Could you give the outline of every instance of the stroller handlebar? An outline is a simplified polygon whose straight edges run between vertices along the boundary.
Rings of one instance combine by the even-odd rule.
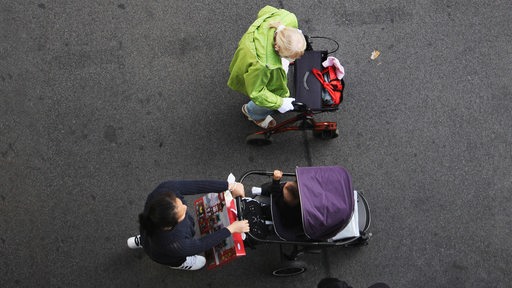
[[[241,202],[242,197],[238,196],[239,197],[235,197],[236,208],[237,212],[237,220],[239,221],[243,220],[242,211],[241,204],[242,206],[242,200]]]

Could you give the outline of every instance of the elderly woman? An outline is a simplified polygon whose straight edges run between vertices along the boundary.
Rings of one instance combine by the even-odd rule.
[[[259,11],[257,20],[251,25],[240,41],[229,68],[230,74],[228,86],[232,89],[250,97],[250,101],[242,107],[242,113],[251,121],[263,128],[275,127],[276,122],[270,115],[277,110],[282,113],[292,110],[294,98],[289,98],[290,94],[287,84],[287,72],[289,63],[302,56],[306,47],[306,40],[301,31],[297,29],[298,25],[296,16],[292,13],[283,9],[278,9],[268,5]]]

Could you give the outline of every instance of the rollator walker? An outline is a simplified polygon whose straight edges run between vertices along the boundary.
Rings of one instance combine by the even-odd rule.
[[[343,79],[340,80],[341,87],[337,87],[339,95],[340,102],[336,104],[326,102],[327,95],[324,86],[314,74],[313,70],[323,71],[326,68],[322,66],[322,62],[327,59],[328,55],[338,50],[338,48],[330,52],[313,50],[310,39],[307,35],[307,47],[303,56],[290,65],[290,74],[294,74],[291,78],[293,83],[290,83],[290,93],[295,100],[293,103],[294,109],[288,113],[297,113],[292,117],[277,123],[274,127],[264,129],[248,135],[245,140],[247,144],[262,146],[271,144],[273,135],[290,131],[298,131],[311,130],[316,138],[325,139],[332,139],[339,136],[339,132],[336,122],[315,121],[315,115],[326,112],[334,112],[339,110],[339,105],[343,99],[343,92],[345,87],[345,83]],[[310,37],[312,38],[326,38],[324,37]],[[336,41],[330,39],[339,45]]]

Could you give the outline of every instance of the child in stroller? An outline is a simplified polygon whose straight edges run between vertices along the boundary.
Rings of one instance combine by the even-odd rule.
[[[264,183],[261,188],[261,196],[265,197],[269,197],[272,195],[277,207],[280,211],[283,217],[282,220],[284,226],[293,227],[295,226],[302,227],[300,204],[300,200],[297,181],[288,181],[281,183],[281,180],[283,176],[283,172],[279,170],[274,170],[272,180],[272,182]],[[270,205],[261,206],[267,219],[272,220]]]
[[[280,181],[283,177],[283,172],[279,170],[274,170],[272,174],[272,181],[261,184],[260,187],[252,187],[252,193],[254,198],[246,198],[242,199],[243,211],[243,219],[248,219],[252,223],[250,237],[247,243],[251,246],[259,241],[250,241],[256,239],[292,239],[303,236],[302,229],[302,220],[299,194],[297,181]],[[280,214],[279,223],[288,230],[295,231],[293,236],[289,236],[285,238],[280,238],[280,235],[275,232],[273,228],[273,214]]]

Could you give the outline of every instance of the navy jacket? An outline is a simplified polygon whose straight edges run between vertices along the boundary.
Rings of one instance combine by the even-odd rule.
[[[178,223],[172,230],[168,231],[161,230],[154,232],[150,237],[144,229],[140,231],[142,245],[148,256],[153,260],[161,264],[175,267],[179,266],[185,261],[187,256],[199,254],[215,246],[231,235],[227,228],[223,228],[213,233],[198,239],[194,238],[195,232],[195,220],[187,210],[185,219]],[[228,184],[226,181],[204,180],[182,180],[180,181],[169,181],[161,183],[152,193],[148,195],[145,206],[144,212],[148,212],[149,202],[161,194],[170,191],[175,193],[177,197],[185,203],[183,195],[190,195],[222,192],[228,190]]]

